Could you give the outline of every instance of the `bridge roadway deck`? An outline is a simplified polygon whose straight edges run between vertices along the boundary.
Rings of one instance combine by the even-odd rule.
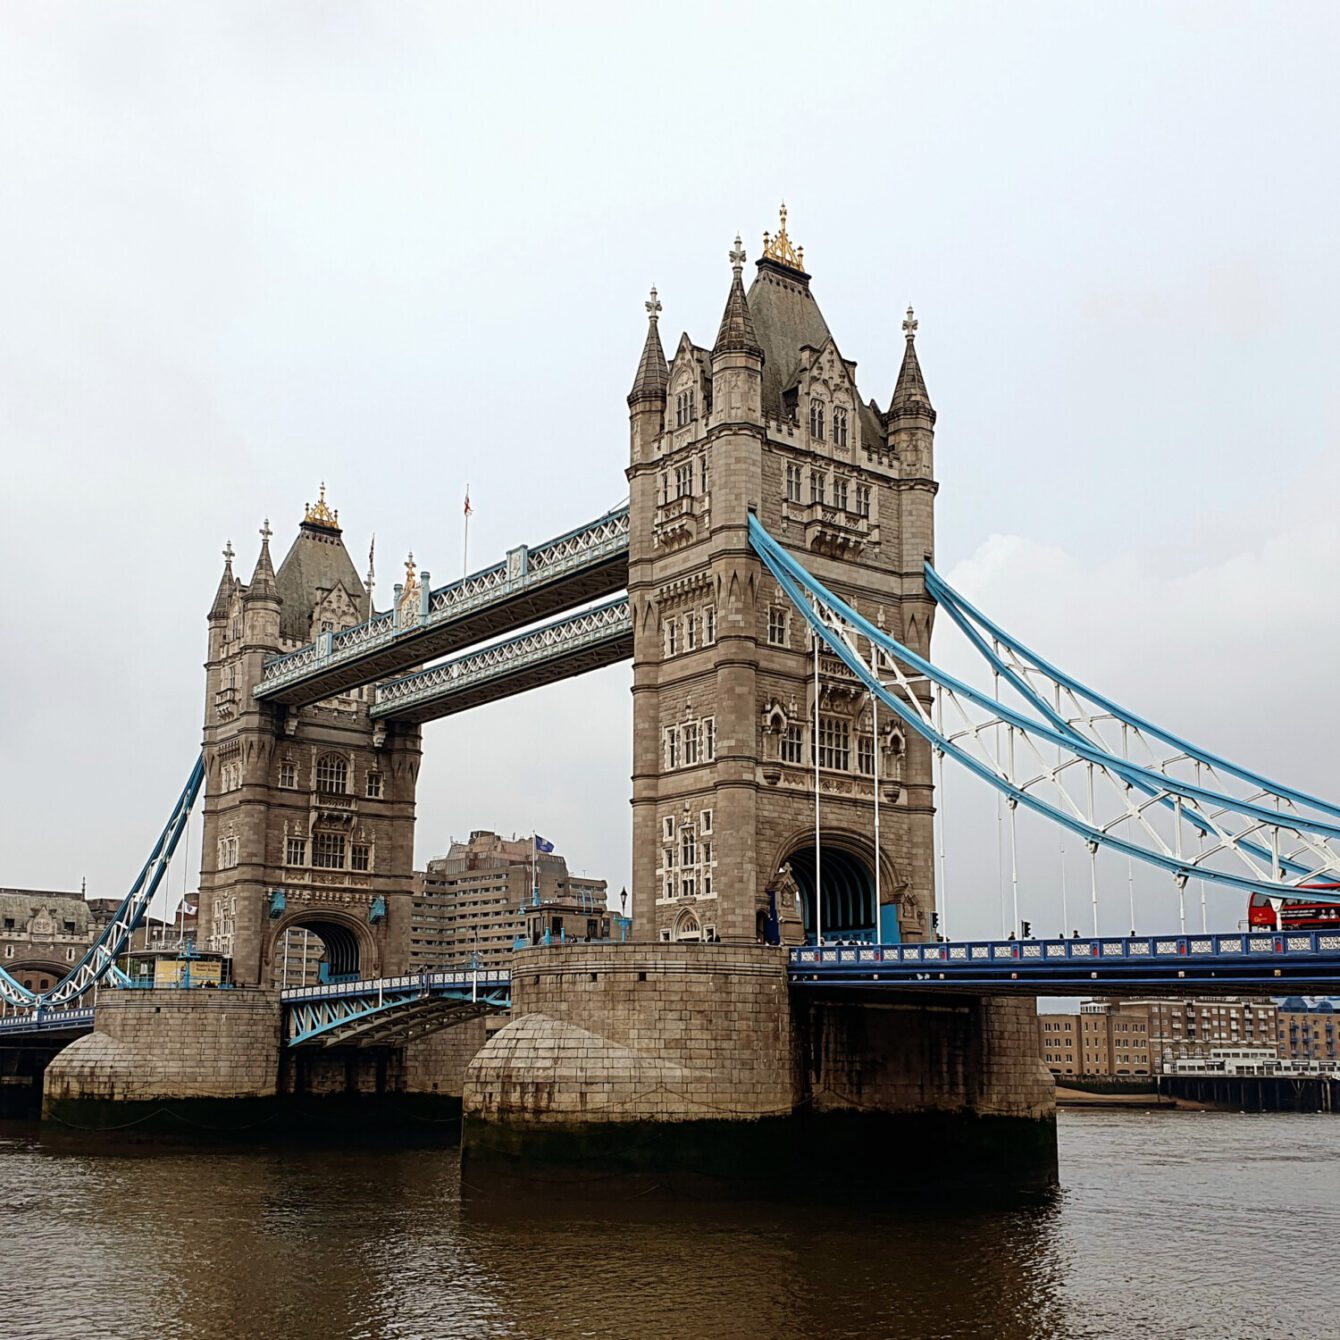
[[[1034,995],[1246,995],[1327,994],[1340,992],[1340,933],[1287,932],[1266,934],[1218,934],[890,945],[850,944],[790,949],[787,978],[795,990],[837,986],[864,993],[894,993],[907,990]]]
[[[628,571],[628,509],[624,507],[541,545],[511,551],[506,560],[436,590],[424,590],[418,610],[384,612],[349,630],[323,634],[318,641],[268,661],[253,695],[258,699],[295,707],[314,703],[363,685],[403,675],[426,662],[505,635],[625,589]]]

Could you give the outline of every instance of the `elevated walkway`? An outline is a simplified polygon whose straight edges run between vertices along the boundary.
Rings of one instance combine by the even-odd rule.
[[[624,589],[627,585],[629,516],[626,506],[538,546],[513,548],[503,561],[436,590],[424,588],[418,610],[390,610],[343,632],[324,634],[315,642],[267,662],[253,696],[262,700],[295,707],[313,703],[363,685],[401,675],[423,663],[506,634]]]

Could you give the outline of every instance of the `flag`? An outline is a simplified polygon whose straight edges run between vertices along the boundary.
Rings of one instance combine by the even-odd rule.
[[[541,853],[552,853],[555,848],[554,843],[545,839],[539,835],[535,833],[534,840],[536,850]]]
[[[468,518],[472,514],[473,510],[470,499],[469,486],[467,486],[464,503],[464,516]]]

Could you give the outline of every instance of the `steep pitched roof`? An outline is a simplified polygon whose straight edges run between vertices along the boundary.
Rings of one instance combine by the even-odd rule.
[[[832,335],[809,289],[808,275],[767,259],[757,262],[757,273],[747,296],[747,307],[753,318],[753,328],[763,352],[762,406],[765,416],[779,418],[783,416],[783,392],[795,383],[800,367],[800,348],[807,345],[820,349]]]
[[[275,575],[268,543],[271,532],[267,520],[261,531],[262,544],[253,575],[244,597],[247,601],[278,598]]]
[[[927,416],[934,423],[935,415],[920,367],[915,345],[917,323],[913,310],[910,306],[903,327],[906,338],[905,353],[890,405],[890,417],[913,415]]]
[[[213,602],[207,617],[211,620],[226,618],[228,612],[230,601],[237,584],[231,565],[234,554],[230,541],[224,551],[225,567]]]
[[[713,355],[728,353],[744,353],[761,356],[764,352],[758,341],[750,306],[740,277],[744,254],[737,235],[735,251],[731,253],[733,265],[733,276],[726,304],[713,349]]]
[[[299,526],[298,534],[280,566],[276,579],[278,592],[283,602],[280,617],[280,634],[286,639],[305,643],[309,639],[313,611],[318,601],[339,583],[353,597],[361,620],[370,617],[370,603],[365,589],[344,546],[340,531],[333,527],[305,521]]]

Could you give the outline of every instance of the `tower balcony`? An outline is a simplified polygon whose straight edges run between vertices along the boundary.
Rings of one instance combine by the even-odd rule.
[[[235,686],[219,688],[214,695],[214,704],[217,718],[222,721],[227,721],[236,715],[241,691]]]
[[[700,500],[692,495],[684,495],[658,505],[654,521],[654,534],[657,545],[671,547],[690,542],[697,538],[700,517],[706,510],[706,498],[699,507]]]
[[[817,501],[806,503],[785,500],[783,507],[784,519],[798,523],[803,528],[805,549],[839,558],[860,556],[867,544],[879,545],[879,527],[870,518],[848,509]]]

